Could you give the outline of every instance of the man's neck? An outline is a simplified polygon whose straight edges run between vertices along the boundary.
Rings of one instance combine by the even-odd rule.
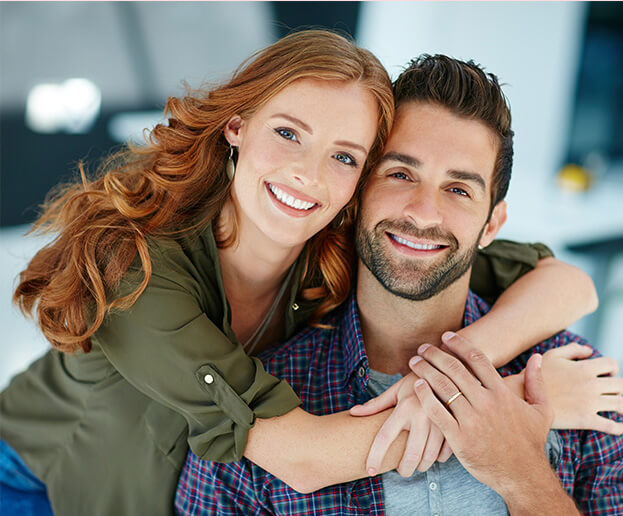
[[[471,270],[443,291],[431,298],[421,301],[414,301],[398,297],[385,289],[360,261],[357,282],[357,300],[362,331],[370,367],[375,370],[389,374],[405,374],[409,372],[408,362],[410,358],[417,354],[418,347],[424,343],[440,345],[442,334],[446,331],[456,331],[462,327]]]

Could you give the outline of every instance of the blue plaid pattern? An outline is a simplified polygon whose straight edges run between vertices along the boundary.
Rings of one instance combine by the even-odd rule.
[[[300,515],[384,515],[382,482],[380,476],[329,487],[310,494],[297,493],[274,476],[245,459],[235,463],[221,464],[203,461],[189,451],[176,493],[175,508],[180,515],[263,515],[267,514]],[[355,298],[353,294],[341,311],[335,313],[325,321],[332,329],[307,329],[282,346],[269,350],[260,356],[269,373],[287,380],[300,397],[306,411],[320,415],[346,410],[355,404],[364,402],[370,398],[366,388],[369,372]],[[623,515],[623,438],[590,431],[559,431],[562,447],[557,472],[563,486],[574,498],[585,515]],[[524,353],[499,370],[503,376],[518,373],[524,368],[530,355],[575,341],[585,344],[583,339],[568,332],[563,332]],[[467,299],[464,320],[466,326],[488,313],[489,306],[470,291]]]

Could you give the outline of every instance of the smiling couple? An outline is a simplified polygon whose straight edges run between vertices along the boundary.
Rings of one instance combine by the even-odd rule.
[[[168,100],[169,123],[153,129],[147,148],[129,150],[93,181],[69,187],[49,205],[41,222],[51,222],[61,237],[37,254],[22,275],[14,298],[28,312],[36,303],[40,326],[55,348],[17,377],[1,395],[2,437],[28,472],[44,482],[55,514],[169,514],[173,509],[184,514],[436,514],[577,513],[574,498],[585,514],[613,514],[623,506],[621,424],[596,414],[608,410],[623,412],[615,363],[606,357],[576,362],[593,354],[580,338],[559,330],[594,307],[592,285],[581,272],[550,257],[547,248],[493,240],[506,219],[505,202],[512,162],[511,116],[496,78],[475,65],[440,56],[419,58],[391,85],[377,58],[341,37],[325,31],[304,31],[287,37],[261,51],[225,85],[200,95]],[[60,304],[57,287],[76,287]]]

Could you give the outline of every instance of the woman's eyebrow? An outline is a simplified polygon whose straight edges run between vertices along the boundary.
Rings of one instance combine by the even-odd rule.
[[[300,126],[304,130],[313,136],[313,131],[311,127],[307,124],[301,120],[291,115],[286,114],[282,113],[277,113],[269,118],[283,118],[292,122]],[[367,155],[369,151],[361,145],[357,144],[353,142],[340,140],[340,141],[333,142],[337,145],[346,146],[358,150]]]
[[[369,151],[366,149],[361,145],[352,142],[340,140],[341,141],[336,141],[334,142],[336,145],[350,147],[354,149],[359,150],[363,153],[367,155]]]
[[[298,125],[304,130],[308,133],[313,135],[313,131],[311,127],[309,125],[297,118],[287,114],[279,113],[274,115],[273,115],[269,118],[276,118],[278,117],[286,119]]]

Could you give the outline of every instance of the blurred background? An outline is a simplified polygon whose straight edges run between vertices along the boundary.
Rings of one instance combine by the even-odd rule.
[[[24,319],[10,301],[17,274],[46,238],[25,235],[50,187],[74,176],[76,162],[82,158],[93,167],[110,149],[130,139],[141,140],[142,131],[160,121],[167,96],[184,94],[183,81],[194,87],[224,79],[250,54],[300,26],[328,27],[353,34],[359,44],[376,53],[394,78],[409,59],[421,53],[444,53],[458,58],[475,60],[500,77],[513,109],[516,158],[509,196],[509,220],[501,236],[518,240],[546,242],[560,258],[581,267],[593,277],[600,295],[599,311],[576,324],[572,329],[587,336],[603,353],[615,356],[623,367],[623,340],[617,327],[623,320],[623,36],[623,2],[530,3],[356,2],[209,2],[205,3],[131,2],[1,2],[0,9],[0,387],[48,347],[32,322]]]

